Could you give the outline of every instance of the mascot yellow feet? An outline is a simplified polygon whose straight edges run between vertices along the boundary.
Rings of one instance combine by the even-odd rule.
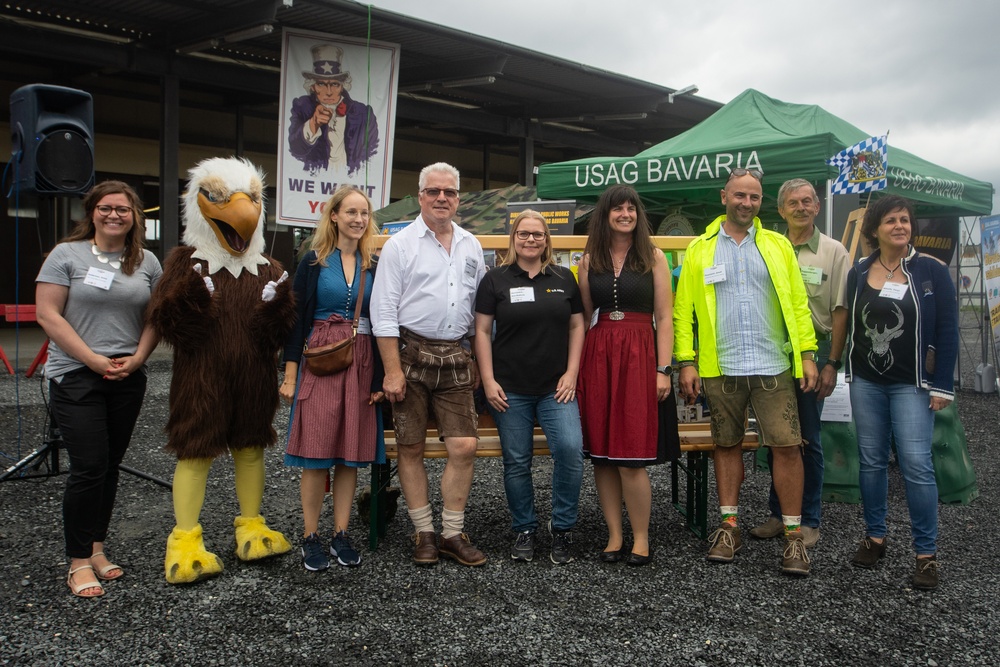
[[[223,563],[218,556],[206,550],[203,543],[201,526],[197,525],[194,529],[187,531],[175,527],[168,538],[165,561],[165,573],[167,581],[172,584],[193,583],[220,574],[223,570]]]
[[[268,528],[263,517],[259,515],[255,517],[236,517],[234,522],[236,542],[236,556],[244,561],[257,560],[286,553],[291,550],[291,546],[287,540],[281,533]]]

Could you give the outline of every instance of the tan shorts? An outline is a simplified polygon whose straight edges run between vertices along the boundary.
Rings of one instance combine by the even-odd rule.
[[[473,396],[473,378],[471,368],[471,354],[456,341],[430,340],[401,328],[400,335],[400,361],[407,382],[404,400],[393,405],[393,420],[397,442],[401,445],[421,444],[425,441],[429,415],[432,408],[439,437],[476,437],[478,428],[478,417]]]
[[[745,434],[748,406],[752,404],[760,432],[761,442],[768,447],[783,447],[800,446],[802,442],[795,387],[795,380],[790,370],[775,376],[723,376],[701,379],[711,415],[711,431],[714,443],[720,447],[732,447],[741,444]]]

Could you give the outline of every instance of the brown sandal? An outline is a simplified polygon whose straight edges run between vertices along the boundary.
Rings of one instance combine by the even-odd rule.
[[[105,590],[99,581],[83,584],[77,584],[73,582],[73,577],[76,573],[86,569],[95,570],[92,566],[88,564],[74,569],[70,568],[67,578],[67,583],[73,595],[82,598],[95,598],[105,595]],[[80,592],[93,588],[99,589],[98,593],[90,595],[85,595]]]

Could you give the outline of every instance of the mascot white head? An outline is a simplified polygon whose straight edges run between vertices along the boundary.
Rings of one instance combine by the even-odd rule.
[[[184,195],[183,219],[185,227],[183,237],[183,243],[196,249],[191,257],[207,261],[209,275],[224,268],[237,278],[245,268],[252,275],[258,275],[258,266],[269,262],[263,255],[264,247],[265,210],[263,204],[263,173],[248,160],[237,158],[212,158],[202,161],[190,170],[188,188]]]

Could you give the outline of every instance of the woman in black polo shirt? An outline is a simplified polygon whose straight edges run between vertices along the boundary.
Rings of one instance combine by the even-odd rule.
[[[512,222],[509,249],[502,265],[488,272],[479,285],[476,304],[476,331],[475,344],[483,387],[500,436],[503,453],[505,490],[516,536],[510,555],[515,560],[529,561],[533,559],[537,526],[532,478],[533,432],[536,419],[545,433],[553,460],[552,518],[547,524],[552,537],[551,560],[558,565],[573,561],[570,532],[576,524],[583,467],[581,423],[575,392],[584,336],[583,306],[576,281],[570,270],[554,264],[551,236],[542,215],[526,209]]]

